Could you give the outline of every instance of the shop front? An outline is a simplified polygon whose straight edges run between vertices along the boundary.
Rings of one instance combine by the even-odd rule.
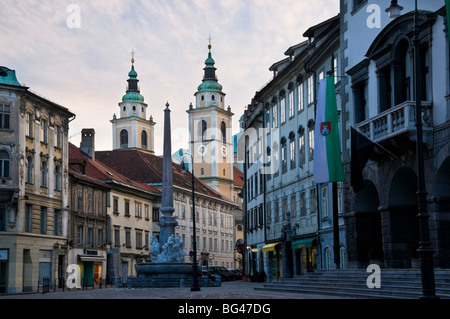
[[[291,247],[293,254],[294,271],[294,275],[299,275],[304,274],[308,272],[314,272],[317,268],[317,242],[315,237],[310,237],[296,240],[292,242]]]
[[[262,247],[262,252],[265,253],[267,263],[266,263],[268,271],[267,272],[267,280],[270,281],[274,280],[278,280],[283,276],[282,269],[282,253],[281,246],[279,242],[269,243]]]
[[[106,257],[100,254],[96,251],[86,251],[90,254],[78,255],[79,261],[81,265],[81,269],[82,283],[83,287],[93,287],[100,284],[105,277],[103,276],[104,264],[106,261]]]

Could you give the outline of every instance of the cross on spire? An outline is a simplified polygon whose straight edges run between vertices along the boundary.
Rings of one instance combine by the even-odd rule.
[[[212,48],[211,43],[212,38],[211,35],[209,35],[208,40],[209,42],[208,49],[211,50],[211,46]]]
[[[133,48],[131,52],[132,57],[131,61],[134,65],[135,59],[134,60],[135,51]]]

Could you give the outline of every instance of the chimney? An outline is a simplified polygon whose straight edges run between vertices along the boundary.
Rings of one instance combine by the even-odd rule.
[[[81,144],[80,142],[80,147],[81,151],[87,155],[94,160],[95,160],[95,130],[91,128],[85,128],[87,129],[82,129],[81,133],[82,137]]]

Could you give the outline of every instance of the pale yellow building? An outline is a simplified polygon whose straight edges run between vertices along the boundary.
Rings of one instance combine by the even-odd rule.
[[[68,247],[67,242],[68,204],[68,135],[69,123],[76,116],[66,108],[36,94],[18,82],[14,71],[0,66],[0,221],[0,292],[15,293],[37,290],[44,278],[48,278],[51,284],[62,285],[66,268]]]

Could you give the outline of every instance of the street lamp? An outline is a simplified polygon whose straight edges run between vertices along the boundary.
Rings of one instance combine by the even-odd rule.
[[[193,156],[189,152],[188,154],[191,158],[192,168],[191,176],[192,178],[191,182],[192,192],[192,208],[193,230],[193,280],[192,284],[191,291],[201,291],[198,282],[198,273],[197,254],[196,231],[196,221],[195,200],[194,177]],[[182,167],[182,174],[186,173],[185,165],[183,160],[181,163]],[[183,150],[179,150],[179,156],[183,156]]]
[[[418,251],[420,259],[422,286],[422,298],[437,298],[435,294],[435,285],[433,255],[433,249],[430,242],[427,206],[426,197],[427,194],[425,184],[424,155],[423,143],[421,95],[422,91],[422,78],[420,60],[420,44],[419,35],[420,31],[417,4],[417,0],[415,0],[414,24],[412,44],[414,51],[414,71],[413,75],[414,79],[416,131],[417,139],[416,148],[418,179],[418,214],[420,234],[419,248]],[[396,0],[391,0],[391,6],[386,10],[391,18],[398,17],[403,7],[399,6]]]

